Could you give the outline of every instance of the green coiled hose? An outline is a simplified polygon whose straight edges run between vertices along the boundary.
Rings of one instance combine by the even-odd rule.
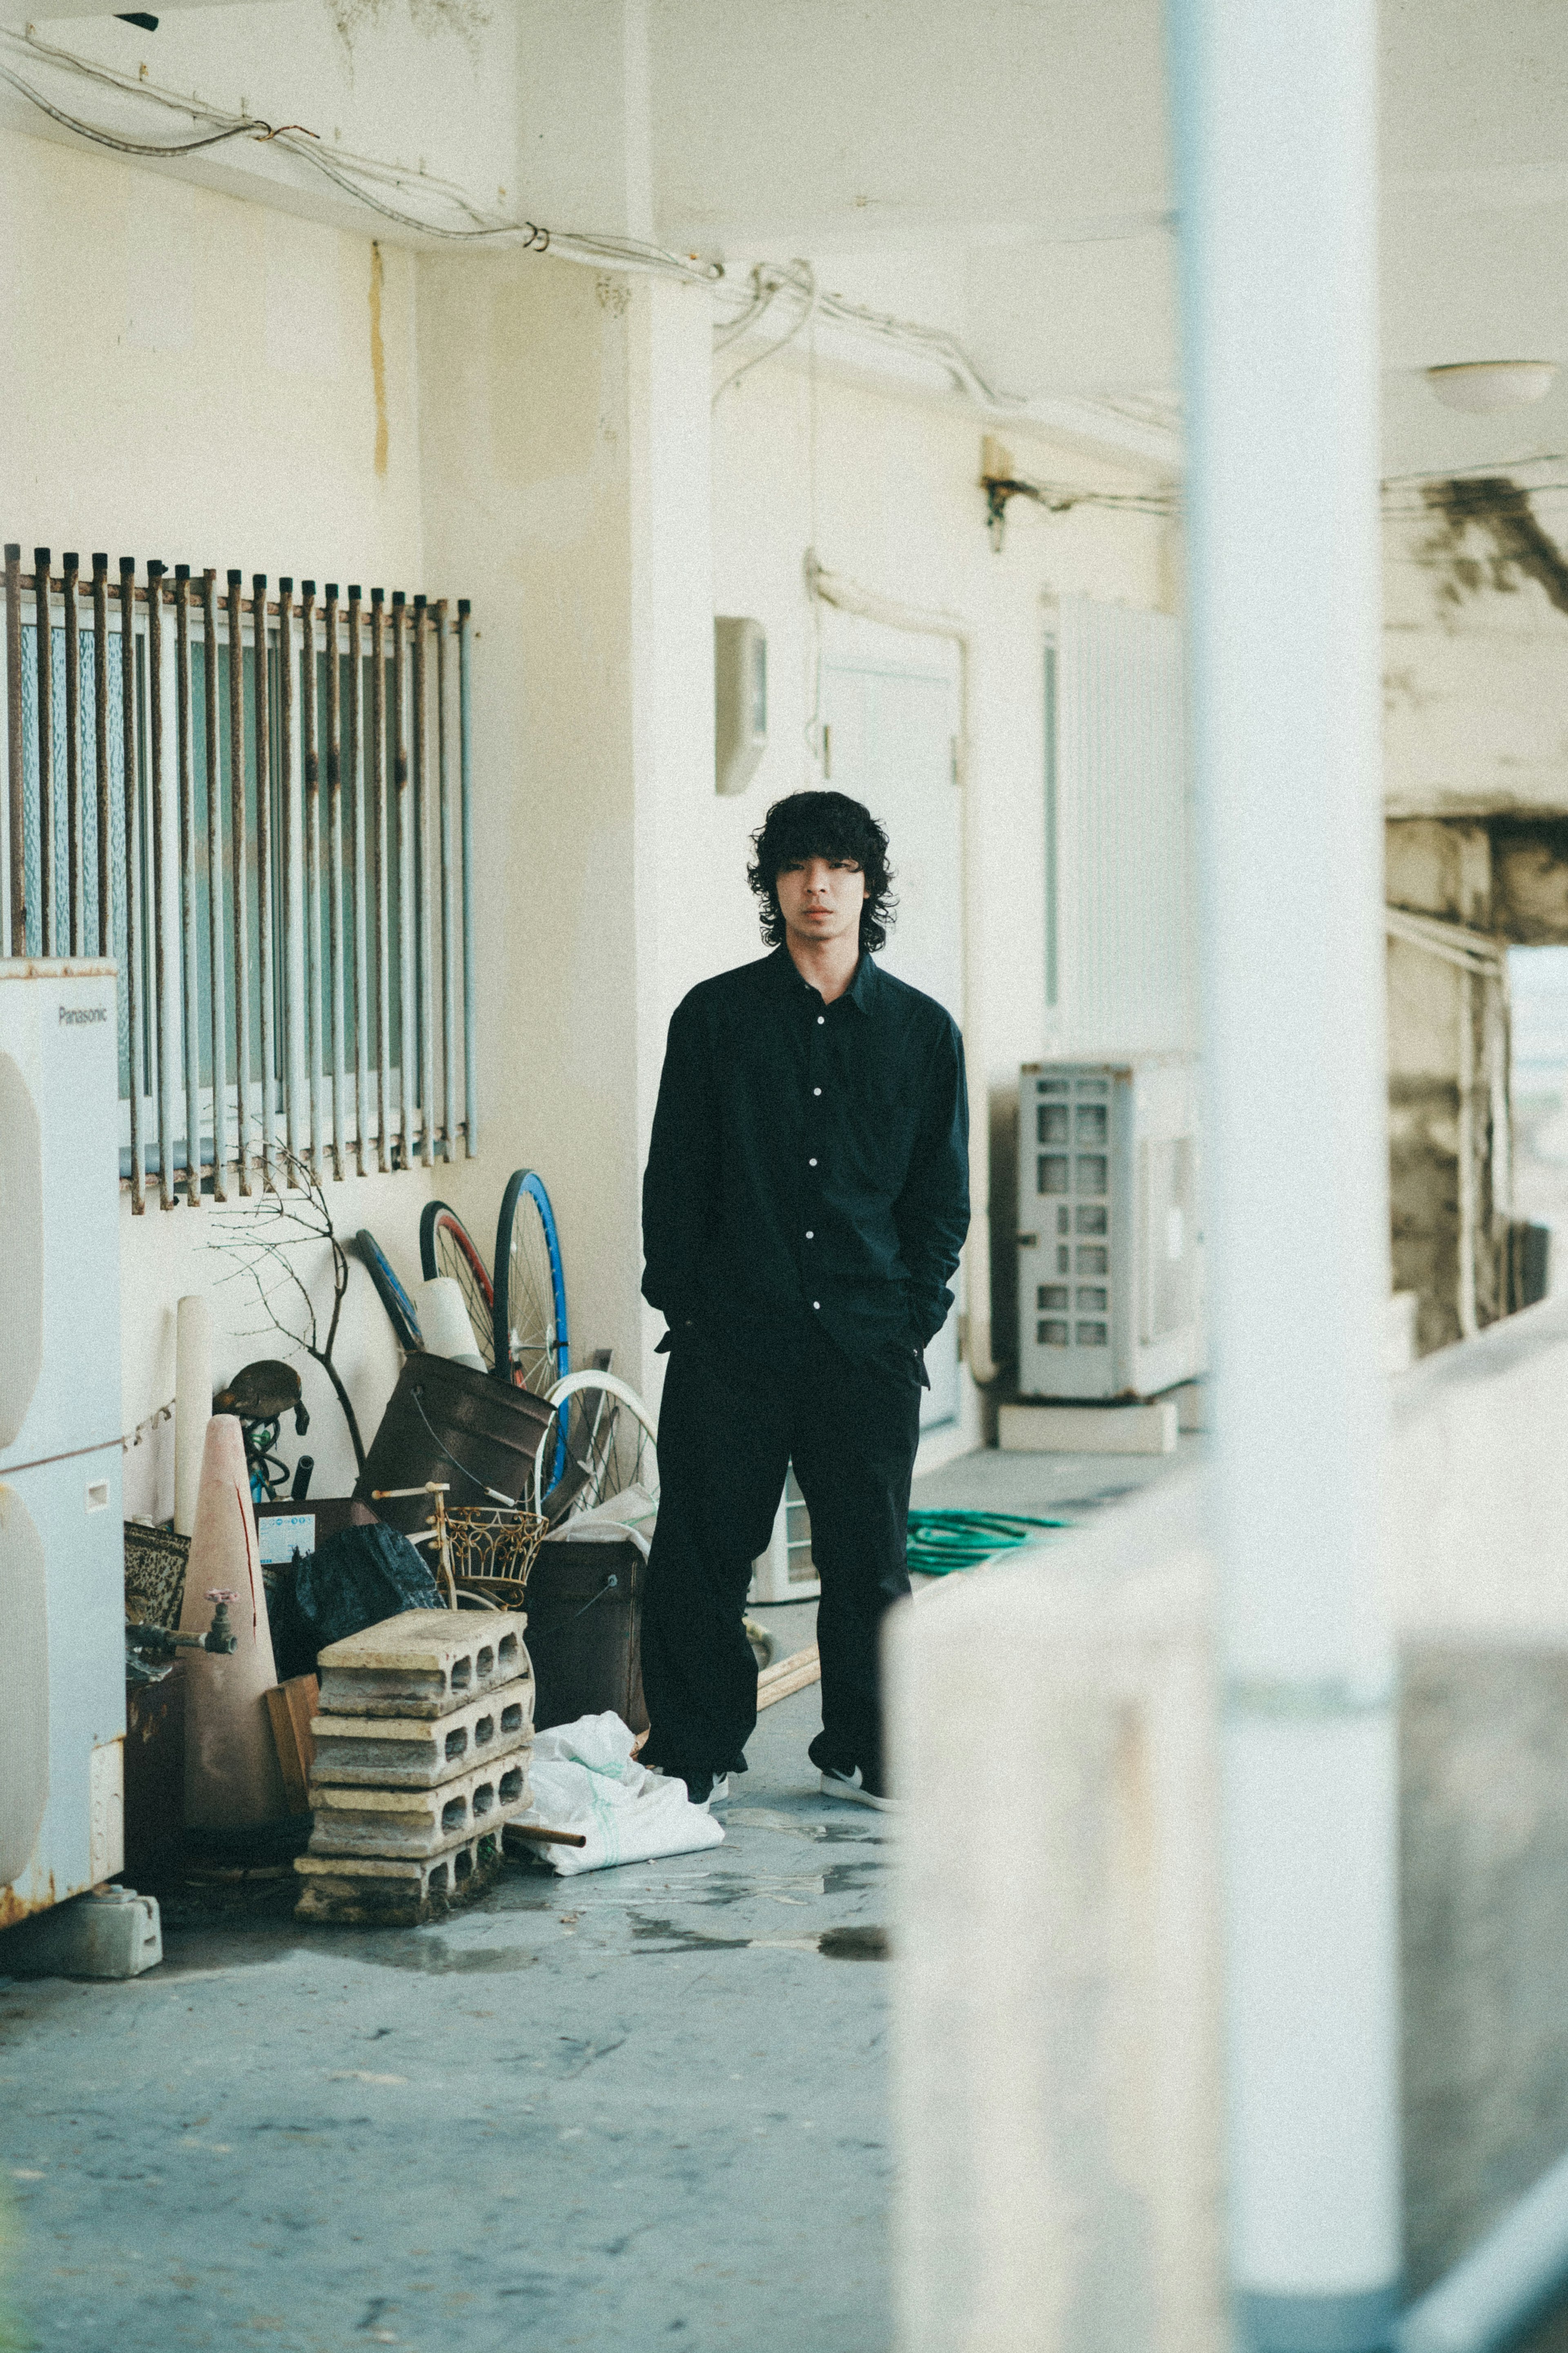
[[[1020,1514],[957,1510],[910,1510],[908,1516],[907,1566],[911,1574],[940,1576],[973,1567],[999,1555],[1032,1543],[1032,1530],[1066,1530],[1075,1524],[1066,1519],[1033,1517]]]

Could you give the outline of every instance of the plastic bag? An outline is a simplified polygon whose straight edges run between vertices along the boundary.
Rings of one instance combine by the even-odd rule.
[[[587,1841],[583,1848],[542,1844],[533,1851],[562,1876],[699,1850],[723,1842],[723,1827],[709,1810],[690,1803],[684,1781],[644,1769],[632,1757],[634,1734],[612,1711],[536,1733],[528,1770],[532,1806],[514,1821],[582,1833]]]
[[[318,1650],[402,1612],[440,1607],[440,1596],[426,1561],[408,1538],[391,1527],[379,1525],[344,1527],[310,1556],[300,1558],[293,1581],[293,1602],[308,1624]]]

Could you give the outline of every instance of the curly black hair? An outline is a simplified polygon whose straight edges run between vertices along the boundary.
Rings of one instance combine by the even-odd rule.
[[[842,793],[827,790],[806,790],[789,795],[770,807],[763,824],[752,837],[754,855],[748,868],[748,884],[762,902],[761,924],[763,939],[773,947],[784,944],[786,926],[775,893],[780,871],[813,857],[854,862],[866,876],[867,894],[858,923],[861,952],[875,953],[884,945],[899,903],[891,893],[892,871],[888,862],[889,836],[865,806]]]

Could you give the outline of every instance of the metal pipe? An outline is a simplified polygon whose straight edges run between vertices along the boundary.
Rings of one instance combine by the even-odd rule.
[[[1477,1155],[1474,981],[1468,969],[1458,968],[1455,974],[1458,1000],[1457,1059],[1458,1068],[1458,1316],[1462,1338],[1475,1338],[1479,1329],[1477,1301],[1479,1227],[1480,1220]]]
[[[6,668],[8,822],[7,836],[8,881],[5,948],[8,956],[22,957],[27,953],[26,910],[26,840],[20,544],[13,543],[5,546]]]
[[[393,680],[392,774],[397,824],[398,943],[400,1166],[405,1169],[412,1166],[414,1107],[417,1066],[414,991],[414,912],[413,830],[405,710],[405,594],[400,590],[393,594]]]
[[[274,884],[272,860],[270,716],[266,575],[253,575],[252,617],[258,900],[259,1043],[261,1071],[261,1156],[263,1190],[276,1190],[274,1169],[276,1152],[275,1114],[276,1057],[275,1053]]]
[[[192,757],[189,606],[190,565],[175,566],[176,687],[176,725],[182,922],[182,985],[181,1024],[184,1070],[187,1200],[192,1207],[200,1207],[200,1024],[197,928],[194,762]]]
[[[122,976],[127,1012],[129,1059],[129,1118],[132,1214],[142,1215],[146,1205],[142,1118],[145,1086],[142,997],[142,903],[141,881],[141,783],[137,757],[135,714],[134,558],[120,559],[122,778],[125,821],[125,882],[126,954]]]
[[[249,1095],[252,1062],[250,1016],[247,882],[248,839],[244,685],[242,572],[232,569],[227,572],[226,633],[229,664],[230,786],[236,1061],[236,1154],[237,1191],[243,1198],[251,1193]]]
[[[387,1113],[390,1005],[389,933],[386,882],[387,864],[387,821],[385,757],[384,592],[380,588],[371,589],[372,617],[371,765],[373,804],[372,817],[376,971],[377,1130],[377,1168],[384,1173],[389,1168]]]
[[[55,869],[55,815],[53,733],[52,623],[50,598],[50,550],[35,549],[35,643],[37,686],[36,732],[38,781],[39,903],[39,954],[51,958],[58,954],[58,905]]]
[[[427,1168],[433,1166],[435,1119],[432,910],[430,892],[430,811],[428,679],[426,645],[426,599],[421,595],[415,598],[413,653],[414,788],[415,793],[417,944],[416,947],[422,1160]]]
[[[469,600],[461,598],[458,604],[459,658],[459,786],[461,833],[463,996],[465,1113],[465,1157],[473,1158],[478,1153],[477,1084],[476,1073],[471,843],[471,708]]]
[[[278,762],[282,821],[281,829],[284,938],[283,977],[283,1079],[288,1183],[294,1186],[299,1148],[298,1102],[302,1022],[300,997],[303,945],[300,915],[300,860],[294,755],[294,666],[292,635],[292,578],[279,578],[278,608],[279,621],[278,669],[279,709]]]
[[[305,800],[305,936],[304,979],[307,994],[307,1039],[310,1134],[308,1165],[313,1181],[321,1180],[322,1032],[321,1029],[320,782],[317,741],[314,607],[315,582],[304,581],[301,587],[301,696],[300,717],[302,772]]]
[[[1559,2160],[1509,2211],[1501,2221],[1402,2317],[1394,2339],[1399,2353],[1503,2353],[1568,2297],[1568,2156]]]
[[[148,738],[150,749],[154,1003],[155,1073],[161,1208],[166,1210],[175,1207],[174,1182],[172,1073],[169,1060],[167,1027],[168,996],[167,943],[169,913],[165,868],[166,830],[163,713],[163,582],[166,568],[161,562],[150,561],[147,567],[148,664]]]
[[[206,787],[211,1087],[213,1126],[212,1183],[214,1202],[226,1201],[227,1132],[226,1011],[223,920],[223,843],[216,573],[210,566],[203,571],[201,587],[204,641],[204,758]]]
[[[1379,711],[1374,0],[1170,0],[1189,459],[1188,596],[1192,722],[1203,891],[1210,1327],[1218,1382],[1215,1485],[1219,1559],[1229,2246],[1239,2339],[1259,2353],[1371,2353],[1393,2334],[1401,2263],[1394,1652],[1378,1546],[1385,1406],[1380,1333],[1389,1287]]]
[[[331,996],[331,1030],[333,1174],[339,1182],[345,1175],[344,1067],[345,1052],[342,842],[342,733],[338,585],[327,585],[324,622],[326,706],[325,711],[328,825],[328,951]]]
[[[94,724],[96,826],[97,955],[107,959],[114,955],[111,836],[112,805],[110,758],[108,657],[108,589],[109,558],[107,553],[95,553],[92,558],[92,588],[94,628]]]
[[[82,795],[80,725],[79,631],[77,595],[79,557],[74,551],[62,556],[65,638],[65,686],[67,848],[69,955],[79,958],[85,952],[84,813]]]
[[[447,601],[441,598],[436,606],[437,682],[437,724],[440,846],[442,1009],[442,1067],[444,1100],[443,1155],[449,1163],[455,1155],[456,1113],[455,1013],[455,915],[452,819],[447,746],[448,726],[447,652],[448,620]]]
[[[366,1174],[366,1128],[369,1091],[369,992],[367,940],[367,872],[364,779],[361,721],[362,686],[361,587],[351,584],[348,596],[347,651],[346,761],[350,792],[351,860],[354,905],[355,1168],[359,1176]]]

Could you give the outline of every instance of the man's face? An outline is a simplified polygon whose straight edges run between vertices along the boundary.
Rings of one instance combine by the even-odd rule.
[[[790,938],[800,944],[842,940],[847,934],[858,939],[860,913],[867,896],[866,878],[860,867],[852,860],[811,857],[780,868],[774,890]]]

